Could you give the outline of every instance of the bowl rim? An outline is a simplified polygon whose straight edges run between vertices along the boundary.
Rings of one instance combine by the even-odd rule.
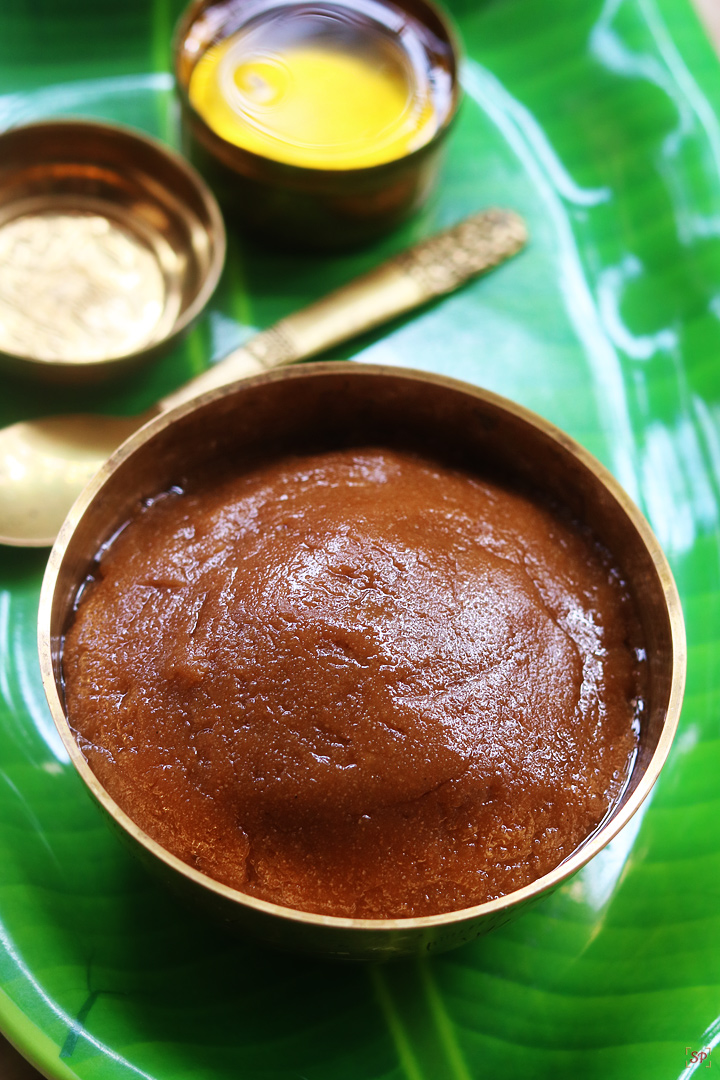
[[[603,849],[637,812],[650,793],[667,758],[678,724],[686,676],[687,651],[684,620],[679,594],[667,558],[644,515],[606,467],[564,431],[531,410],[489,390],[450,377],[409,368],[342,361],[323,361],[277,369],[210,391],[152,419],[122,444],[84,489],[65,520],[52,549],[42,583],[38,614],[38,647],[43,687],[59,734],[70,759],[97,802],[127,834],[154,857],[195,885],[235,904],[286,921],[350,931],[418,931],[477,921],[513,908],[560,885]],[[310,378],[329,373],[352,377],[389,376],[428,383],[480,399],[538,430],[592,472],[631,520],[650,555],[665,597],[672,650],[672,673],[666,713],[658,743],[637,785],[620,808],[610,812],[572,854],[548,873],[521,888],[483,903],[438,914],[384,919],[353,918],[302,911],[253,897],[219,882],[183,862],[150,837],[116,803],[94,775],[72,733],[57,687],[52,660],[51,616],[56,584],[64,556],[84,513],[111,475],[137,450],[157,434],[195,410],[247,386],[259,386],[285,379]]]
[[[211,257],[207,271],[194,298],[178,315],[166,332],[137,349],[95,360],[57,359],[16,352],[0,347],[0,355],[17,365],[19,369],[28,366],[37,371],[69,369],[79,372],[124,368],[129,362],[139,361],[170,345],[186,330],[205,308],[217,287],[224,267],[227,250],[227,236],[224,219],[217,200],[207,183],[194,166],[168,144],[146,132],[126,124],[101,120],[88,116],[56,116],[13,125],[0,132],[0,149],[6,140],[26,131],[30,133],[64,129],[96,133],[106,139],[119,135],[131,142],[142,144],[160,158],[164,158],[178,173],[182,174],[197,194],[209,219],[209,227],[203,230],[210,239]]]

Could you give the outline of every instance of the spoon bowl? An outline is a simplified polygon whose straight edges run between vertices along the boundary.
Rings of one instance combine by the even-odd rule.
[[[112,417],[87,414],[76,414],[17,423],[0,431],[0,504],[3,508],[3,543],[11,546],[44,547],[51,546],[68,511],[79,493],[113,451],[142,425],[144,417]]]

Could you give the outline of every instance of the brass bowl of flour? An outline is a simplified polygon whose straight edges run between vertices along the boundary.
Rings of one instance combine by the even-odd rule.
[[[43,122],[12,129],[0,135],[0,357],[6,369],[57,382],[89,382],[120,373],[171,346],[201,312],[217,284],[225,257],[225,228],[216,201],[195,170],[161,144],[131,130],[107,124],[73,119]]]

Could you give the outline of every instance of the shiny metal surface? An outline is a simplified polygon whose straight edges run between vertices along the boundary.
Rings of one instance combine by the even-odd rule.
[[[163,399],[154,408],[137,417],[108,417],[83,414],[22,422],[0,430],[0,543],[16,546],[50,546],[74,500],[91,477],[121,442],[157,413],[240,378],[312,356],[454,289],[521,250],[527,235],[523,220],[511,212],[494,210],[475,215],[449,230],[421,243],[306,308],[287,317]]]
[[[677,724],[685,679],[685,636],[680,602],[667,561],[644,518],[607,470],[565,434],[526,409],[477,388],[437,376],[372,366],[322,363],[272,373],[212,392],[162,415],[131,437],[102,468],[70,512],[51,554],[40,600],[38,640],[44,689],[65,748],[89,790],[136,853],[178,891],[201,904],[224,923],[241,928],[274,945],[318,956],[376,959],[449,949],[501,924],[559,884],[601,850],[637,810],[650,791],[667,756]],[[140,501],[169,489],[178,476],[206,475],[231,459],[239,470],[271,444],[293,452],[303,449],[309,435],[327,446],[389,440],[414,450],[450,452],[481,473],[488,465],[532,488],[538,496],[561,502],[611,551],[636,602],[649,658],[647,702],[636,765],[621,799],[595,833],[565,862],[536,882],[503,897],[466,910],[415,919],[381,920],[336,918],[295,911],[252,898],[216,882],[171,856],[132,822],[105,792],[85,761],[64,714],[62,680],[62,640],[75,600],[102,547],[131,516]]]
[[[225,257],[225,228],[213,195],[193,169],[159,143],[128,129],[92,121],[49,121],[13,129],[0,135],[0,360],[13,371],[58,382],[85,382],[109,377],[151,357],[177,339],[199,314],[217,284]]]

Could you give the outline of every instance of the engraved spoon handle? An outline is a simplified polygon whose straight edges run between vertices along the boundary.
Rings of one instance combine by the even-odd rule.
[[[472,216],[449,229],[419,243],[321,299],[282,319],[269,329],[259,333],[223,360],[162,399],[155,408],[162,411],[238,379],[313,356],[455,289],[471,278],[497,265],[520,250],[528,237],[524,221],[512,212],[493,209]]]

